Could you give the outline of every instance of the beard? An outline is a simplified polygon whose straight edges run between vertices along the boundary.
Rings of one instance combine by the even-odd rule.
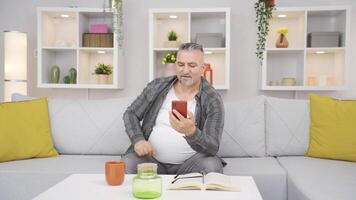
[[[183,75],[179,76],[179,82],[184,86],[192,86],[194,82],[192,77],[190,76]]]

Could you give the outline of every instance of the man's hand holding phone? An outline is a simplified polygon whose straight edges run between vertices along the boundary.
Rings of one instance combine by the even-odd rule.
[[[186,136],[190,136],[194,134],[196,128],[195,125],[195,118],[193,113],[187,111],[187,102],[185,101],[172,101],[172,111],[169,113],[171,126],[177,131],[186,135]]]

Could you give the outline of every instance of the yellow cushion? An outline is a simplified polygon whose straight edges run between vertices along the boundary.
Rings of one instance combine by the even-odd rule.
[[[0,162],[13,160],[33,158],[40,158],[44,157],[57,156],[58,154],[54,147],[51,136],[51,130],[48,110],[47,99],[44,98],[35,100],[16,102],[10,102],[0,103]]]
[[[310,141],[308,150],[306,154],[307,156],[340,160],[356,161],[356,100],[340,100],[322,96],[314,95],[310,95],[310,112],[311,116],[310,133]]]

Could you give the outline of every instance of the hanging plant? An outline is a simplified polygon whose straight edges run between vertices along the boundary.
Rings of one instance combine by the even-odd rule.
[[[269,21],[272,17],[273,10],[275,9],[275,5],[274,0],[257,0],[255,4],[256,19],[255,21],[257,24],[257,36],[256,49],[256,53],[257,57],[260,62],[261,66],[262,65],[264,52],[265,52],[265,48],[266,38],[268,34],[269,30]]]
[[[118,45],[121,50],[123,47],[124,36],[123,23],[123,4],[122,0],[108,0],[109,2],[109,7],[113,12],[113,30],[115,34],[116,32],[117,37]]]

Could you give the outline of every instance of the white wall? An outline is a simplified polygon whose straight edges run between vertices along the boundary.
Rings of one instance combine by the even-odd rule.
[[[239,99],[246,98],[260,94],[272,96],[291,98],[306,98],[308,92],[281,91],[265,92],[259,90],[260,84],[260,69],[255,54],[256,29],[255,20],[254,5],[255,0],[124,0],[125,51],[126,55],[125,89],[121,90],[98,90],[76,89],[38,89],[36,86],[36,59],[34,54],[37,42],[36,34],[36,7],[43,6],[57,6],[102,7],[103,0],[29,0],[1,0],[0,3],[0,58],[1,68],[3,64],[3,30],[20,30],[28,33],[29,46],[28,53],[28,71],[29,95],[36,96],[45,96],[57,98],[88,98],[92,99],[111,98],[126,96],[135,96],[139,94],[146,84],[148,80],[148,8],[155,8],[222,7],[231,7],[231,76],[230,90],[220,92],[225,100],[229,101]],[[319,6],[342,5],[350,5],[356,8],[356,1],[350,0],[276,0],[279,6]],[[317,92],[320,94],[346,98],[356,98],[356,79],[352,77],[356,74],[356,67],[351,61],[351,67],[347,75],[350,81],[348,90],[337,92]],[[355,36],[356,26],[356,12],[351,8],[351,36]],[[355,57],[355,37],[351,37],[351,48],[350,57]],[[1,71],[0,79],[3,75],[3,71]]]

